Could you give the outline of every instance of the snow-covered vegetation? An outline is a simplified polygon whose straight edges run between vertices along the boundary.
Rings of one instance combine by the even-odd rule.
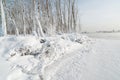
[[[48,36],[61,33],[67,33],[80,32],[79,18],[78,14],[77,5],[77,0],[7,0],[1,0],[1,6],[2,28],[3,34],[21,35],[25,35],[35,33],[38,35],[36,36],[42,36],[40,37]]]
[[[80,35],[80,26],[78,13],[77,6],[77,0],[0,0],[0,4],[1,14],[0,13],[1,18],[0,37],[0,63],[1,61],[0,67],[1,65],[0,72],[0,80],[50,80],[51,76],[46,74],[46,68],[50,65],[57,61],[59,59],[77,49],[82,47],[82,45],[87,44],[91,41],[88,37]],[[53,73],[55,73],[54,70]]]
[[[46,70],[50,66],[57,62],[57,61],[62,60],[62,58],[68,56],[73,55],[76,53],[71,53],[76,50],[80,50],[82,54],[82,50],[79,49],[85,48],[83,49],[87,51],[88,51],[88,48],[87,48],[91,43],[92,42],[91,39],[86,36],[85,36],[78,34],[65,34],[61,35],[49,37],[43,38],[44,37],[37,38],[33,36],[26,36],[28,37],[20,36],[19,37],[13,36],[8,36],[4,38],[2,36],[0,39],[0,46],[1,50],[0,51],[1,55],[0,60],[5,59],[8,61],[1,64],[0,65],[0,66],[5,65],[10,65],[9,68],[6,69],[9,71],[2,70],[7,74],[3,77],[2,75],[0,78],[3,80],[7,79],[8,80],[50,80],[52,76],[52,75],[56,73],[54,72],[58,69],[57,68],[52,71],[48,72],[50,71]],[[60,62],[56,63],[58,64]],[[53,69],[48,69],[51,70]],[[2,73],[1,71],[0,74]],[[53,74],[49,74],[50,73],[51,73]]]

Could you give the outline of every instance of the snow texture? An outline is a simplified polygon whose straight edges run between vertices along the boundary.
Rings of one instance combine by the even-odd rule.
[[[80,34],[61,34],[63,35],[59,35],[50,37],[42,38],[44,37],[38,38],[37,38],[33,36],[25,36],[27,37],[19,36],[20,37],[12,36],[0,37],[0,67],[1,65],[0,72],[0,80],[118,80],[120,79],[119,74],[120,74],[119,70],[120,58],[119,60],[120,54],[119,56],[120,49],[119,51],[120,44],[119,40],[114,40],[108,39],[110,40],[102,39],[92,39],[87,37]]]

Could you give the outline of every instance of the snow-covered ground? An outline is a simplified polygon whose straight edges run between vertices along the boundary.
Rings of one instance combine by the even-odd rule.
[[[115,32],[117,33],[114,32],[112,33],[89,33],[84,35],[86,35],[93,38],[97,38],[108,39],[115,39],[113,40],[117,39],[120,39],[120,33],[118,32],[119,33]]]
[[[22,37],[24,36],[17,37],[13,36],[1,37],[0,40],[0,80],[119,80],[120,78],[120,53],[120,48],[119,50],[120,44],[120,40],[118,39],[96,39],[92,39],[82,35],[78,34],[65,34],[61,35],[43,38],[37,38],[32,36]]]
[[[86,61],[87,63],[82,73],[82,79],[80,80],[120,80],[120,48],[119,50],[120,46],[120,40],[97,40],[96,44],[93,46],[94,52],[88,57],[86,57]]]

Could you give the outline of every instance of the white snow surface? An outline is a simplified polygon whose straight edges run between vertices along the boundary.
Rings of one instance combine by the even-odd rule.
[[[118,38],[117,40],[111,39],[92,39],[80,34],[62,34],[64,35],[60,35],[49,37],[43,38],[39,38],[32,36],[12,36],[0,37],[0,80],[120,80],[120,48],[119,50],[120,45],[120,41]]]

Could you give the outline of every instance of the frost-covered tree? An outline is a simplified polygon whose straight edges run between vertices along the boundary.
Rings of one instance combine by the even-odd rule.
[[[6,22],[5,18],[5,14],[3,4],[2,0],[0,0],[1,12],[1,17],[2,23],[1,34],[0,35],[4,36],[7,35]]]
[[[78,28],[80,29],[78,24],[79,22],[77,6],[77,0],[13,0],[9,0],[9,3],[6,3],[5,10],[6,14],[7,28],[8,30],[6,31],[10,34],[24,34],[24,35],[28,34],[32,34],[32,32],[36,33],[39,36],[48,36],[59,33],[64,33],[79,32]]]

